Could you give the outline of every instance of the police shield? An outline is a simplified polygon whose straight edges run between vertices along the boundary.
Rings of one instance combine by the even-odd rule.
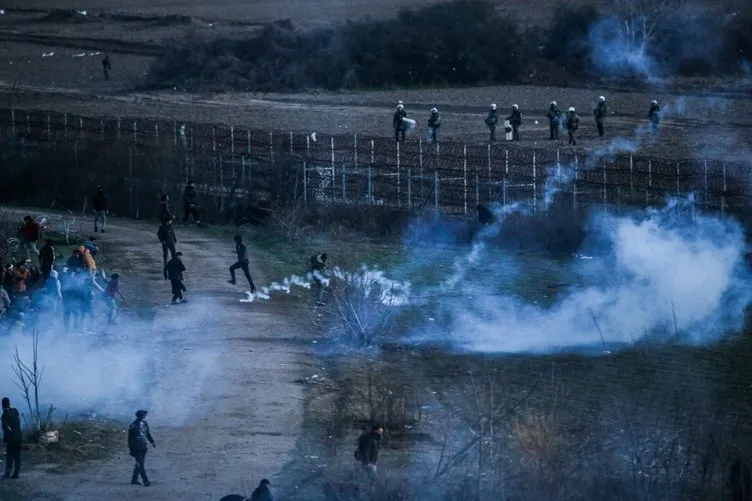
[[[402,126],[406,134],[410,134],[415,128],[416,126],[416,122],[414,119],[408,118],[403,118],[402,122]]]

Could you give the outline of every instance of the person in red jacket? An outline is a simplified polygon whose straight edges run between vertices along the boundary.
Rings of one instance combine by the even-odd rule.
[[[41,228],[32,216],[27,215],[24,219],[24,225],[21,227],[20,232],[22,236],[23,244],[27,252],[27,258],[31,259],[31,253],[38,257],[39,253],[37,246],[37,242],[40,238]]]

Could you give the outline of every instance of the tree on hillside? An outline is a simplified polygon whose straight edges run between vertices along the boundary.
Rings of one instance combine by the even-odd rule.
[[[654,42],[664,27],[671,24],[667,22],[680,9],[686,5],[687,0],[615,0],[614,4],[615,10],[620,22],[620,34],[623,45],[628,53],[635,53],[642,52]]]

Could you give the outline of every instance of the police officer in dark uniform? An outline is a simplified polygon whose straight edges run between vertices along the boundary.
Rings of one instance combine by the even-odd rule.
[[[559,131],[561,124],[561,113],[556,102],[557,101],[552,101],[547,112],[547,118],[549,119],[550,127],[550,140],[558,140],[559,136]]]
[[[200,217],[196,200],[195,184],[193,180],[189,180],[186,185],[184,192],[184,215],[183,224],[187,224],[189,218],[192,214],[195,223],[200,226]]]
[[[393,119],[393,125],[395,132],[395,140],[398,142],[405,140],[405,126],[402,119],[407,118],[407,113],[404,109],[404,104],[400,101],[394,114]]]
[[[497,104],[491,104],[489,111],[485,119],[485,122],[489,129],[490,133],[490,142],[495,142],[495,136],[496,128],[498,123]]]
[[[598,99],[598,103],[594,111],[594,115],[597,129],[599,137],[603,137],[605,133],[604,128],[604,122],[607,115],[608,107],[607,109],[606,100],[604,96],[600,96]]]
[[[658,134],[658,129],[661,117],[660,116],[661,110],[657,100],[652,100],[648,115],[648,119],[651,123],[652,131],[653,136]]]
[[[517,104],[512,105],[512,111],[511,115],[507,118],[512,128],[514,141],[520,141],[519,130],[522,122],[521,113]]]

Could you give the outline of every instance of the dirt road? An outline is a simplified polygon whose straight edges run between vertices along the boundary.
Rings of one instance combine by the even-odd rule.
[[[161,250],[155,240],[155,225],[114,219],[108,232],[101,236],[106,252],[113,255],[124,276],[124,294],[130,299],[123,306],[157,304],[153,325],[175,325],[160,332],[136,332],[150,350],[158,350],[160,359],[154,368],[154,385],[143,398],[158,448],[149,451],[146,464],[154,485],[148,488],[129,485],[132,463],[125,446],[112,460],[90,464],[78,472],[64,475],[48,474],[39,469],[25,472],[22,481],[39,493],[35,500],[88,501],[117,500],[215,500],[220,493],[242,492],[243,483],[247,494],[263,476],[274,481],[275,476],[291,458],[302,420],[302,389],[292,381],[300,376],[301,344],[288,342],[296,337],[299,323],[274,311],[274,302],[245,304],[237,303],[244,288],[227,284],[227,267],[233,259],[233,241],[221,241],[202,230],[177,228],[179,249],[184,253],[188,304],[168,306],[170,285],[161,276]],[[252,272],[259,285],[271,279],[254,267]],[[199,315],[207,321],[185,322]]]

